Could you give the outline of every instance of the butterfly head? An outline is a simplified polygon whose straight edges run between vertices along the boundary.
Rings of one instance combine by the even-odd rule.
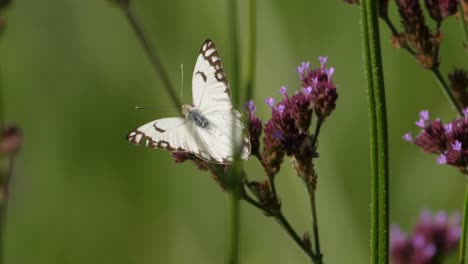
[[[190,105],[182,105],[182,112],[185,117],[187,117],[190,112],[194,109],[194,107]]]

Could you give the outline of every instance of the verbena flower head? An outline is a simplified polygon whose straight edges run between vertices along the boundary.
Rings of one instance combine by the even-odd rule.
[[[428,10],[430,15],[437,23],[441,23],[443,20],[449,16],[454,15],[457,11],[457,7],[459,3],[459,0],[425,0],[425,4]]]
[[[449,123],[445,124],[439,119],[431,120],[429,118],[429,113],[426,111],[421,111],[420,118],[416,123],[421,130],[414,139],[409,132],[403,136],[403,139],[412,143],[422,148],[425,152],[439,155],[436,160],[438,164],[448,164],[459,168],[463,172],[465,172],[468,165],[468,109],[464,109],[465,116],[456,119]]]
[[[335,85],[332,80],[332,76],[334,72],[334,67],[328,68],[326,67],[327,57],[319,57],[318,59],[322,67],[312,70],[308,67],[311,63],[306,63],[307,67],[304,66],[304,62],[298,69],[298,73],[302,81],[303,94],[308,96],[303,100],[309,101],[313,106],[314,111],[318,118],[322,119],[328,116],[335,108],[338,96]]]
[[[424,210],[422,213],[411,234],[405,234],[397,225],[391,226],[390,239],[390,252],[392,259],[392,263],[397,264],[435,264],[440,263],[441,258],[454,252],[459,243],[461,234],[460,223],[460,214],[454,214],[449,217],[445,212],[438,212],[434,214],[428,210]]]

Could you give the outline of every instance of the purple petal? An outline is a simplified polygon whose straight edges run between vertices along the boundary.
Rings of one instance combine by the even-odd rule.
[[[416,123],[417,126],[423,129],[426,127],[426,123],[424,119],[419,119]]]
[[[306,87],[308,88],[303,88],[303,90],[304,94],[308,95],[312,92],[313,88],[310,86]]]
[[[286,86],[282,86],[279,91],[281,91],[279,92],[283,95],[286,95],[287,89],[287,87]]]
[[[436,253],[436,249],[437,250],[435,245],[431,243],[431,244],[426,245],[424,248],[423,252],[424,256],[428,259],[432,258]]]
[[[318,59],[320,63],[322,68],[324,68],[328,58],[327,56],[319,56]]]
[[[413,139],[411,133],[407,133],[405,134],[404,134],[402,138],[404,139],[402,140],[409,142],[413,142]]]
[[[468,118],[468,108],[466,108],[462,110],[463,114],[465,118]]]
[[[462,143],[460,141],[456,140],[455,143],[452,144],[453,149],[456,151],[461,151],[462,149]]]
[[[265,103],[272,108],[274,105],[274,98],[270,97],[270,98],[265,99]]]
[[[329,80],[330,80],[335,70],[332,66],[331,68],[325,70],[325,72],[327,75]]]
[[[445,133],[450,133],[452,131],[453,127],[452,123],[447,123],[449,124],[444,125],[444,129]]]
[[[316,77],[315,76],[312,80],[314,85],[317,85],[318,83],[318,78]]]
[[[277,107],[278,112],[281,114],[283,113],[285,109],[285,105],[281,104],[280,103]]]
[[[252,100],[248,102],[248,108],[250,112],[254,112],[256,111],[256,107],[253,101],[254,100]]]
[[[420,119],[425,120],[425,121],[429,120],[429,114],[428,110],[422,110],[419,114]]]
[[[282,137],[282,132],[278,130],[275,130],[272,135],[273,138],[277,139],[281,139]]]
[[[437,163],[441,165],[444,164],[448,163],[447,162],[446,156],[445,154],[441,154],[437,159]]]

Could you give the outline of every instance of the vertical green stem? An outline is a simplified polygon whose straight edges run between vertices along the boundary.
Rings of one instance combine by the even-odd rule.
[[[229,81],[234,103],[237,107],[240,102],[239,72],[240,59],[239,52],[238,39],[237,16],[237,6],[236,4],[237,0],[228,0],[228,13],[229,39],[229,43],[231,44],[230,48],[231,70],[231,76],[229,76]]]
[[[388,197],[389,193],[388,178],[388,143],[385,94],[383,74],[383,67],[380,48],[378,9],[378,1],[368,0],[363,0],[361,3],[361,25],[363,41],[364,54],[368,92],[371,134],[371,184],[372,188],[371,195],[371,263],[377,264],[384,264],[388,263],[388,228],[389,224],[388,215],[389,210]]]
[[[234,142],[233,144],[234,162],[231,167],[231,179],[234,184],[234,191],[229,198],[229,214],[227,250],[225,264],[237,264],[239,257],[239,243],[240,221],[240,206],[238,197],[237,189],[242,182],[241,179],[241,166],[239,154],[239,150],[235,149],[239,142],[236,142],[236,136],[232,139]],[[231,65],[230,88],[235,106],[239,106],[240,100],[239,73],[239,55],[238,40],[237,17],[237,0],[228,0],[228,19],[229,33],[230,53]],[[234,134],[235,128],[233,122],[232,129]]]
[[[240,221],[239,222],[240,216],[240,205],[237,197],[235,193],[230,194],[228,198],[229,208],[228,215],[229,213],[228,234],[228,239],[227,243],[228,247],[227,250],[225,264],[238,264],[239,241]]]
[[[255,79],[256,67],[256,29],[257,25],[256,16],[256,0],[250,0],[249,19],[249,49],[248,68],[247,77],[246,92],[245,96],[247,101],[253,99],[253,87]]]
[[[463,213],[462,230],[460,243],[459,260],[458,264],[466,264],[466,251],[467,243],[466,245],[468,226],[468,182],[467,182],[465,187],[465,191],[464,208]]]

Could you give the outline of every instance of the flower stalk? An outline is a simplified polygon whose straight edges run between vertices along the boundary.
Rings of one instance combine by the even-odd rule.
[[[465,191],[464,206],[463,212],[462,229],[460,243],[459,260],[458,264],[465,264],[467,263],[466,259],[467,243],[466,245],[467,240],[468,224],[468,182],[467,182],[465,187]]]
[[[140,23],[138,19],[131,9],[131,4],[129,0],[116,0],[119,6],[124,13],[132,29],[136,35],[146,54],[153,68],[156,73],[161,79],[164,85],[164,88],[172,101],[173,105],[182,105],[181,100],[178,96],[173,86],[156,50],[151,44]]]
[[[364,0],[361,3],[361,28],[363,40],[363,46],[364,60],[368,90],[371,140],[371,187],[371,263],[377,264],[384,264],[388,263],[388,236],[389,222],[388,218],[389,212],[388,193],[389,189],[388,182],[388,141],[387,130],[386,107],[383,72],[383,66],[381,56],[379,32],[379,12],[378,1]]]

